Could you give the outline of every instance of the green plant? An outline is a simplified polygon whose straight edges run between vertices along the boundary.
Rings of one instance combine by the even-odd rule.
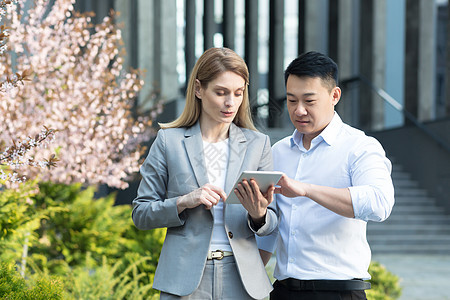
[[[38,187],[36,181],[30,181],[19,185],[16,189],[0,189],[0,261],[18,261],[21,257],[24,247],[37,242],[38,236],[34,233],[40,226],[42,220],[48,218],[48,214],[54,212],[56,208],[51,208],[47,210],[36,210],[33,198],[38,192]]]
[[[2,231],[0,237],[0,260],[4,261],[27,262],[20,267],[28,280],[40,277],[58,276],[65,279],[70,275],[71,280],[65,282],[65,290],[74,291],[77,286],[85,286],[102,291],[108,291],[113,295],[127,294],[127,298],[132,295],[130,299],[149,298],[158,293],[151,289],[154,274],[165,235],[165,229],[157,229],[149,231],[140,231],[134,225],[131,219],[132,205],[114,205],[114,195],[98,199],[94,197],[95,189],[91,187],[83,188],[81,184],[67,185],[63,184],[41,183],[37,186],[28,181],[18,190],[0,190],[0,222]],[[116,279],[121,278],[119,282],[106,280],[106,277]],[[122,299],[115,297],[106,299]]]
[[[138,266],[146,262],[149,258],[143,257],[120,272],[119,271],[123,265],[120,261],[112,265],[108,263],[105,257],[100,265],[87,256],[85,265],[73,268],[71,272],[67,274],[66,285],[67,295],[67,299],[79,299],[92,300],[134,299],[138,300],[145,299],[157,299],[156,293],[151,290],[152,286],[151,283],[142,284],[141,279],[150,275],[145,272],[140,272]]]
[[[401,289],[398,276],[395,275],[388,271],[384,266],[377,262],[372,261],[370,265],[369,270],[371,277],[371,289],[366,291],[367,297],[370,300],[389,300],[398,299],[401,294]]]
[[[30,254],[44,254],[50,263],[58,263],[62,259],[70,266],[76,266],[84,263],[88,252],[94,260],[101,261],[103,255],[113,262],[120,258],[127,249],[127,240],[124,235],[128,228],[132,226],[130,215],[130,206],[114,206],[114,195],[112,194],[104,198],[94,199],[95,190],[92,186],[85,189],[79,184],[70,185],[43,183],[40,187],[40,192],[35,197],[36,206],[41,210],[47,210],[51,208],[60,208],[51,213],[48,220],[43,220],[38,231],[40,242],[30,246]]]
[[[41,183],[39,191],[33,198],[37,210],[50,211],[48,219],[43,220],[37,232],[38,240],[29,246],[30,260],[35,272],[41,272],[64,276],[84,270],[95,273],[115,271],[115,279],[127,272],[132,265],[135,275],[129,284],[140,284],[133,290],[140,291],[145,287],[147,297],[156,293],[153,289],[149,291],[146,287],[151,286],[154,274],[165,235],[165,229],[157,229],[149,231],[140,231],[134,225],[131,219],[131,205],[114,206],[114,194],[104,198],[94,199],[95,188],[84,188],[79,184],[70,185],[46,183]],[[96,286],[100,289],[109,285],[106,281],[100,280]],[[125,285],[116,284],[114,289],[124,289]],[[96,281],[94,277],[90,279]]]
[[[15,269],[14,264],[0,263],[0,299],[21,300],[52,300],[63,299],[64,291],[62,282],[58,279],[54,277],[42,276],[35,276],[27,280],[21,277]]]

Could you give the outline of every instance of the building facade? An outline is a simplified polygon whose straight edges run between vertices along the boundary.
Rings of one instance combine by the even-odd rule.
[[[284,68],[300,53],[312,50],[323,52],[333,58],[339,66],[342,97],[337,110],[345,122],[375,135],[382,141],[389,154],[396,156],[450,211],[450,78],[450,8],[448,0],[167,0],[77,0],[76,9],[83,11],[95,11],[99,20],[112,9],[118,11],[127,55],[128,66],[146,71],[145,85],[135,106],[143,113],[154,104],[152,94],[156,89],[165,102],[164,112],[160,117],[161,122],[172,120],[180,114],[184,106],[184,92],[186,81],[195,62],[205,49],[215,46],[232,48],[246,60],[250,71],[249,93],[255,123],[261,131],[270,133],[278,130],[288,134],[292,129],[285,108]],[[383,133],[387,131],[386,137],[383,141]]]

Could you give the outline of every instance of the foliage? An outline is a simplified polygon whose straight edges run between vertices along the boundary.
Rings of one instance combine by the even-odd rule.
[[[23,227],[27,227],[25,224],[37,219],[31,208],[33,203],[31,197],[37,193],[35,182],[29,182],[22,185],[20,190],[5,189],[0,192],[0,241],[9,238],[12,234],[16,234],[19,229]]]
[[[18,189],[8,189],[0,190],[0,261],[19,261],[22,254],[22,248],[30,243],[38,242],[38,235],[33,232],[40,227],[41,220],[46,219],[51,212],[56,209],[54,208],[39,211],[35,209],[33,197],[38,193],[37,183],[33,180],[20,185]]]
[[[88,256],[84,266],[77,266],[68,274],[66,282],[67,294],[68,299],[90,299],[94,300],[101,299],[157,299],[157,294],[152,289],[151,280],[146,283],[142,283],[142,279],[152,275],[145,272],[139,271],[139,266],[150,258],[144,257],[134,262],[121,271],[123,265],[120,261],[111,266],[104,257],[101,265],[97,265],[95,261]]]
[[[63,299],[64,291],[62,282],[56,278],[45,276],[37,276],[28,280],[26,280],[20,276],[18,272],[14,268],[14,264],[0,263],[0,299],[23,300],[52,300]]]
[[[127,179],[138,170],[141,156],[144,150],[140,145],[152,137],[151,119],[147,117],[133,118],[130,113],[135,99],[143,84],[138,71],[126,71],[123,67],[123,54],[119,50],[122,42],[120,31],[114,21],[114,14],[103,19],[102,24],[94,25],[91,20],[92,13],[81,14],[74,11],[74,0],[35,0],[23,4],[14,2],[10,4],[4,19],[9,31],[8,38],[9,51],[0,56],[0,82],[8,82],[25,74],[30,81],[19,88],[9,87],[7,92],[1,92],[0,119],[1,126],[0,141],[25,140],[29,132],[34,132],[44,124],[58,132],[51,144],[46,148],[38,148],[34,155],[34,159],[39,160],[56,153],[57,165],[50,171],[43,169],[27,168],[22,171],[23,175],[33,178],[39,176],[41,180],[62,183],[80,182],[90,184],[105,183],[112,187],[127,188]],[[156,106],[155,110],[160,112],[160,106]]]
[[[40,183],[38,192],[30,198],[35,211],[47,216],[41,219],[38,227],[33,233],[28,246],[28,266],[31,266],[30,274],[39,273],[56,275],[71,279],[66,282],[66,289],[73,294],[84,293],[81,287],[88,289],[95,288],[98,293],[109,290],[113,294],[126,293],[137,293],[132,296],[139,300],[139,292],[148,297],[157,292],[150,289],[165,234],[165,229],[158,229],[150,231],[140,231],[133,224],[131,218],[131,205],[114,206],[114,195],[97,199],[93,198],[95,190],[91,187],[85,189],[79,184],[68,185],[62,184]],[[18,243],[16,249],[12,249],[14,253],[21,253],[22,244]],[[118,281],[105,281],[106,276],[117,279]]]
[[[401,288],[399,284],[399,278],[395,275],[388,271],[384,266],[377,262],[371,262],[369,269],[369,272],[371,276],[371,289],[366,291],[367,297],[370,300],[389,300],[398,299],[401,294]]]
[[[80,265],[86,260],[86,253],[90,253],[95,260],[100,261],[104,255],[113,262],[121,257],[126,250],[127,239],[123,236],[127,228],[131,227],[130,208],[126,206],[114,206],[114,195],[112,194],[105,198],[94,199],[94,188],[90,187],[82,189],[81,184],[68,185],[46,183],[40,185],[40,192],[34,198],[39,211],[51,208],[60,208],[51,214],[49,220],[43,220],[38,232],[42,243],[30,247],[30,253],[44,254],[50,263],[58,263],[62,258],[70,266]]]

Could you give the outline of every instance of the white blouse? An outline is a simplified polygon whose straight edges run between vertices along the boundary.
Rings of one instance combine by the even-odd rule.
[[[229,156],[229,139],[228,139],[215,143],[210,143],[206,141],[203,141],[203,146],[205,161],[209,179],[209,183],[220,188],[225,189],[225,183],[227,172],[227,168]],[[232,251],[224,226],[223,209],[223,198],[217,205],[213,207],[214,221],[212,238],[210,246],[211,251],[219,250],[228,251]]]

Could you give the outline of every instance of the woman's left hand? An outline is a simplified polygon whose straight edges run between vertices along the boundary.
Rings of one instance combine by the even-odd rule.
[[[264,221],[268,206],[273,200],[273,196],[275,188],[272,184],[269,188],[265,194],[262,194],[257,183],[254,179],[250,179],[250,182],[244,179],[240,184],[239,182],[237,189],[234,190],[234,192],[244,207],[248,212],[250,216],[255,223],[261,223]]]

